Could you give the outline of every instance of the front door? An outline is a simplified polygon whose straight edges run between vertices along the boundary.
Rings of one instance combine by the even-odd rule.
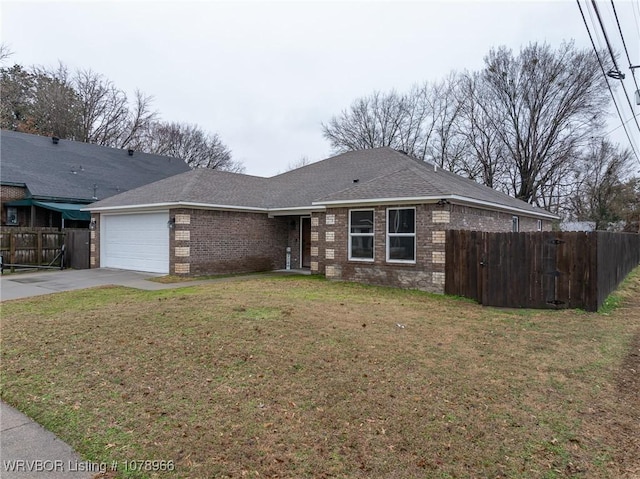
[[[310,268],[311,260],[311,219],[308,217],[302,217],[301,220],[301,264],[302,268]]]

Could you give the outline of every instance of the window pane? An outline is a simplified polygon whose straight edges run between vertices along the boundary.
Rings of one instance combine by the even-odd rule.
[[[373,259],[373,236],[353,236],[351,239],[351,258],[369,259]]]
[[[373,211],[351,211],[351,233],[373,233]]]
[[[389,216],[388,233],[415,233],[415,209],[401,209],[399,210],[389,210]]]
[[[389,237],[389,260],[407,260],[414,261],[415,241],[415,237]]]

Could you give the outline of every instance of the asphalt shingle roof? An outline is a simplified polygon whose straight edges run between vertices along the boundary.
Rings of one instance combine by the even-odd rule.
[[[2,130],[0,136],[0,181],[4,184],[25,184],[33,197],[43,199],[53,198],[83,202],[94,202],[94,184],[97,198],[101,199],[190,170],[183,160],[168,157],[137,152],[130,156],[126,150],[112,148],[61,139],[58,144],[53,144],[51,138],[42,136]]]
[[[265,178],[209,169],[197,169],[158,181],[94,203],[91,207],[115,207],[133,205],[145,205],[184,202],[210,205],[267,208],[270,191],[268,187],[269,179]]]
[[[183,202],[214,206],[230,206],[270,209],[309,208],[326,203],[356,203],[360,201],[444,197],[459,197],[548,216],[549,213],[507,195],[421,161],[390,148],[377,148],[346,153],[269,178],[265,178],[212,170],[196,170],[121,194],[96,203],[92,207],[107,208]]]

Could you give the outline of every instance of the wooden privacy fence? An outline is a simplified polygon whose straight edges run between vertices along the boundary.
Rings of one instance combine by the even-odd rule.
[[[579,308],[596,312],[608,296],[632,269],[640,264],[640,234],[597,232],[542,232],[520,233],[493,233],[470,231],[448,230],[446,236],[445,293],[474,299],[484,305],[504,307],[551,308]]]
[[[85,269],[89,267],[89,244],[90,232],[86,229],[57,231],[46,228],[40,229],[19,229],[9,228],[0,231],[0,252],[5,268],[32,268],[55,267],[59,268],[68,267],[79,269]]]

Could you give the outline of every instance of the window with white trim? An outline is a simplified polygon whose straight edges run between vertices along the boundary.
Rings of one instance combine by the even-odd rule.
[[[517,216],[513,216],[512,219],[512,231],[515,232],[519,232],[519,217]]]
[[[374,261],[374,210],[349,210],[349,260],[368,261]]]
[[[416,212],[415,208],[389,208],[387,211],[387,262],[398,262],[415,263],[416,259]]]
[[[538,219],[537,222],[537,231],[542,231],[542,220]]]

